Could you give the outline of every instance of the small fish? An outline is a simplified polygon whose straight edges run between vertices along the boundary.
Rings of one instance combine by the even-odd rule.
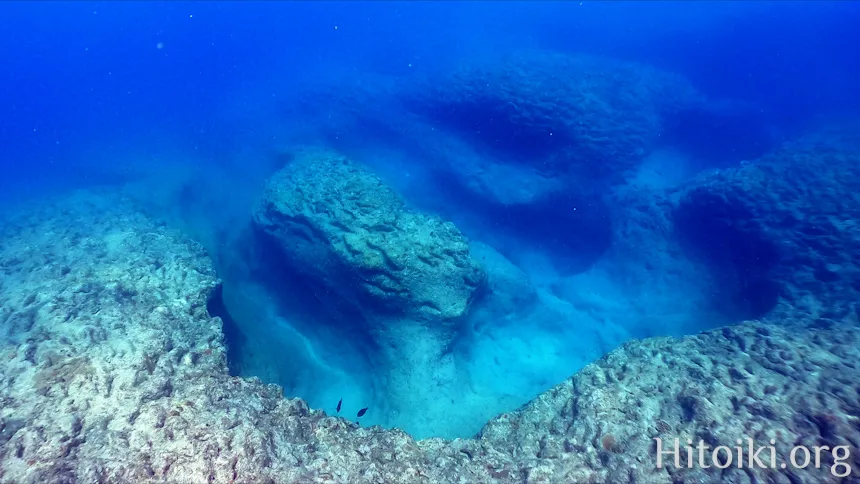
[[[357,417],[361,417],[365,414],[368,409],[368,407],[365,407],[358,411],[357,416]]]
[[[341,409],[342,403],[342,399],[340,399],[338,403],[336,408],[336,412],[339,413]]]

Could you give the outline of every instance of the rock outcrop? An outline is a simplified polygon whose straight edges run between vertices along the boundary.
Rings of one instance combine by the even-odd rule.
[[[326,327],[329,333],[338,333],[356,344],[362,360],[371,362],[373,386],[385,396],[373,401],[375,422],[391,424],[437,396],[441,387],[455,387],[459,373],[449,347],[466,331],[466,320],[475,299],[483,295],[487,276],[472,254],[467,240],[451,222],[408,208],[401,198],[363,165],[329,151],[299,150],[291,162],[267,181],[266,189],[254,213],[254,223],[264,240],[272,241],[283,264],[271,264],[279,277],[298,278],[309,287],[325,311],[338,308]],[[446,417],[441,407],[435,415],[429,410],[422,412],[423,428]]]
[[[466,470],[450,465],[451,472],[472,472],[480,483],[485,468],[491,475],[507,477],[503,482],[597,482],[601,483],[754,482],[816,483],[841,482],[845,471],[858,475],[856,413],[860,401],[856,386],[859,329],[855,318],[825,327],[806,327],[799,321],[783,321],[784,327],[751,322],[680,339],[659,338],[630,342],[543,395],[519,411],[494,419],[486,426],[477,440],[463,443],[463,448],[479,465]],[[693,466],[687,466],[686,453],[681,456],[681,468],[675,468],[672,455],[664,454],[662,470],[656,468],[656,438],[660,438],[665,451],[679,438],[682,448],[689,440],[709,446],[704,462],[711,468],[699,466],[697,449]],[[744,469],[737,468],[737,458],[725,470],[713,467],[712,452],[718,446],[727,446],[735,452],[740,438],[744,445]],[[805,446],[812,452],[825,444],[820,466],[794,467],[789,459],[794,446]],[[748,466],[747,439],[752,439],[756,449],[772,445],[775,465],[771,468],[769,450],[761,454],[766,467]],[[831,452],[834,446],[845,446],[841,451],[840,466]],[[456,446],[449,444],[440,452],[452,455]]]
[[[856,125],[820,131],[784,145],[758,160],[702,177],[686,186],[676,195],[679,201],[673,214],[675,226],[690,250],[709,264],[721,289],[721,304],[741,317],[754,318],[772,314],[781,316],[799,311],[807,317],[837,319],[856,309],[856,291],[860,286],[860,269],[855,258],[860,236],[856,222],[860,216],[860,137]]]
[[[410,210],[397,194],[367,169],[344,157],[327,151],[304,151],[282,170],[269,179],[263,196],[254,214],[256,226],[278,242],[291,266],[338,297],[345,300],[372,319],[382,314],[445,321],[457,320],[467,313],[475,292],[484,283],[485,275],[479,264],[471,257],[467,241],[453,224],[437,217]]]

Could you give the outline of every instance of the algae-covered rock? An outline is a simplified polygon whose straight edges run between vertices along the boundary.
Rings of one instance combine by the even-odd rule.
[[[344,157],[328,151],[304,151],[269,180],[254,215],[255,224],[278,243],[291,266],[334,295],[353,304],[363,313],[371,315],[390,314],[433,319],[452,320],[463,316],[468,310],[473,296],[485,279],[484,271],[471,256],[467,240],[451,222],[409,209],[397,194],[363,166]]]

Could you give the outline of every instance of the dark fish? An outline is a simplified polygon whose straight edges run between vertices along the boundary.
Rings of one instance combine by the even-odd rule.
[[[336,412],[339,413],[341,409],[342,403],[342,399],[340,399],[338,403],[336,408]]]
[[[366,407],[358,411],[357,416],[357,417],[361,417],[365,414],[368,409],[368,407]]]

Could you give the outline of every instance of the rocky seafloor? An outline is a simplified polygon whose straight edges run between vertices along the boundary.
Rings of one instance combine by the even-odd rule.
[[[778,323],[752,321],[682,338],[655,338],[627,343],[519,409],[492,419],[474,439],[416,441],[403,431],[364,427],[313,409],[299,399],[284,398],[279,387],[229,375],[221,321],[206,310],[220,284],[203,247],[168,226],[144,215],[135,202],[116,191],[80,192],[19,209],[4,217],[0,232],[0,480],[5,483],[278,483],[282,482],[383,483],[552,483],[787,483],[860,482],[854,477],[834,477],[827,452],[818,466],[775,468],[656,468],[655,438],[704,441],[711,445],[735,445],[736,439],[749,437],[764,446],[773,438],[777,463],[786,462],[793,445],[845,445],[851,456],[844,462],[856,471],[860,465],[860,334],[855,310],[800,320],[782,318]]]

